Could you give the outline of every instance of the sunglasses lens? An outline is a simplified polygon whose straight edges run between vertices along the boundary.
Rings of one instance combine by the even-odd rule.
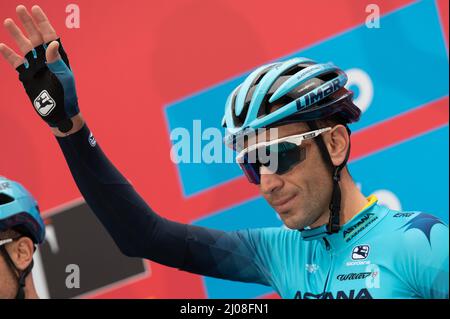
[[[250,182],[256,184],[260,184],[260,167],[263,165],[267,167],[275,173],[280,175],[286,173],[296,165],[305,159],[305,149],[293,143],[286,142],[270,145],[263,149],[245,154],[243,159],[239,164]]]
[[[254,184],[259,184],[260,182],[260,174],[259,170],[261,165],[258,163],[251,163],[245,162],[243,163],[239,163],[239,165],[247,177],[250,182]]]
[[[280,143],[268,146],[266,150],[266,154],[268,154],[269,158],[275,158],[277,161],[274,172],[277,174],[282,174],[286,173],[296,165],[305,159],[305,150],[297,145],[293,143],[287,142]],[[270,162],[263,165],[270,167]]]

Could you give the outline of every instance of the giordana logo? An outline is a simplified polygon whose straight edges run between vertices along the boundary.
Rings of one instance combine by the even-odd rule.
[[[52,110],[56,107],[56,103],[55,101],[46,90],[43,90],[34,101],[34,106],[35,108],[41,116],[45,116],[49,115]]]
[[[370,248],[369,245],[359,245],[355,247],[354,247],[352,251],[352,259],[355,260],[362,260],[367,258],[368,257]]]

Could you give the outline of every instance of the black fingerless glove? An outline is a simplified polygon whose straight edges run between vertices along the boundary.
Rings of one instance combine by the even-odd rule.
[[[47,123],[52,127],[56,127],[62,132],[68,132],[73,126],[71,118],[79,113],[77,97],[74,77],[70,67],[67,55],[59,39],[59,53],[62,59],[52,63],[47,63],[45,53],[47,47],[50,43],[44,44],[37,47],[25,55],[26,61],[16,69],[19,73],[19,78],[23,85],[38,115]]]

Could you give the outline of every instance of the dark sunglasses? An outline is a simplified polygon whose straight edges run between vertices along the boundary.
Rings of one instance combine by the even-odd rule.
[[[328,127],[296,135],[290,136],[266,142],[257,143],[241,151],[236,158],[238,164],[245,174],[250,182],[254,184],[259,184],[261,177],[260,171],[262,166],[267,167],[269,172],[281,175],[287,173],[296,165],[303,161],[306,157],[305,149],[301,145],[303,141],[314,138],[327,131],[331,130],[331,127]]]

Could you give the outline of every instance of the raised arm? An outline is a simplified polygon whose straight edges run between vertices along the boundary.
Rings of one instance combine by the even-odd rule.
[[[44,13],[38,6],[34,6],[30,15],[24,6],[18,6],[17,10],[18,16],[28,34],[27,38],[12,19],[5,20],[5,26],[18,45],[27,62],[18,54],[4,44],[0,44],[0,51],[6,60],[16,69],[36,112],[51,128],[56,137],[76,183],[87,203],[123,253],[129,256],[146,258],[159,263],[194,273],[233,280],[271,285],[270,271],[264,257],[257,251],[259,234],[256,230],[230,232],[226,232],[183,224],[168,220],[158,215],[151,209],[107,158],[94,138],[79,112],[74,79],[67,56],[53,28]]]

